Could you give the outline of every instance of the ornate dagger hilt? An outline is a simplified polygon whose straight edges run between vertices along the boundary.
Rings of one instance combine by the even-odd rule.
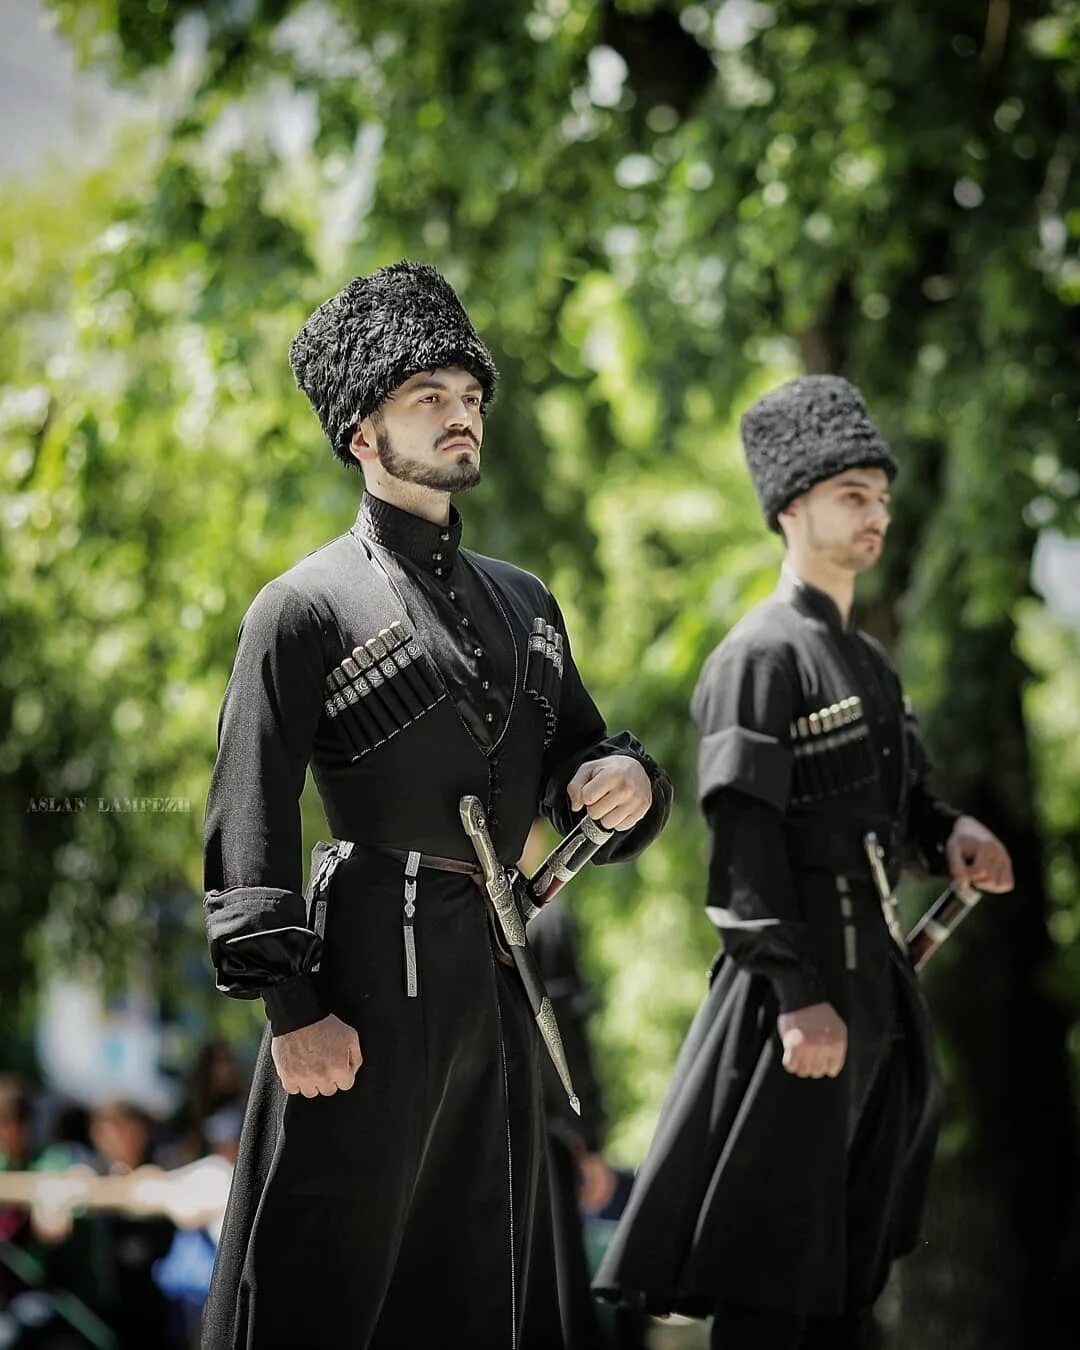
[[[895,895],[889,882],[885,866],[885,852],[875,831],[869,831],[863,838],[864,849],[889,932],[902,950],[907,951],[907,941],[899,922]]]
[[[552,1062],[567,1094],[571,1108],[580,1116],[580,1102],[574,1091],[567,1059],[551,1001],[545,990],[542,978],[526,942],[524,925],[507,872],[499,860],[489,834],[483,806],[477,797],[469,795],[460,798],[459,811],[463,826],[474,848],[484,876],[485,888],[520,978],[538,1028]]]
[[[460,798],[459,811],[463,826],[473,845],[484,876],[485,887],[499,921],[505,939],[511,947],[523,947],[525,943],[524,924],[515,904],[506,870],[499,860],[488,831],[483,806],[479,798],[471,795]]]

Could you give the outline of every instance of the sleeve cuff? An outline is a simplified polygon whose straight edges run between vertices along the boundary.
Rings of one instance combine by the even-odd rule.
[[[963,813],[944,803],[935,803],[930,828],[924,837],[922,850],[923,860],[926,871],[933,876],[946,876],[949,871],[947,853],[947,845],[956,823],[961,817]]]
[[[770,978],[777,995],[780,1013],[786,1013],[816,1004],[828,1001],[828,996],[822,981],[816,972],[808,970],[794,970],[781,973],[770,973]]]
[[[264,990],[262,994],[273,1037],[286,1034],[322,1020],[327,1014],[312,977],[304,973],[284,983]]]

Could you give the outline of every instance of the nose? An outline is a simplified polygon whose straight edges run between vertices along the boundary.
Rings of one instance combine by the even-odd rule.
[[[453,427],[458,428],[471,426],[471,410],[464,398],[456,397],[448,400],[445,423],[448,428]]]
[[[885,530],[889,525],[891,518],[890,512],[887,504],[879,501],[871,504],[870,517],[872,522],[881,530]]]

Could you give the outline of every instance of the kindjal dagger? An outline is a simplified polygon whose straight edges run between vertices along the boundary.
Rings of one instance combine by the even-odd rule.
[[[872,875],[890,931],[901,947],[908,952],[916,971],[921,971],[932,956],[946,942],[981,899],[982,894],[975,886],[954,879],[938,897],[905,938],[896,913],[896,901],[889,883],[884,864],[884,852],[875,833],[870,831],[864,838],[864,846]]]
[[[499,860],[487,829],[485,813],[480,799],[471,794],[460,798],[459,809],[462,822],[475,850],[483,872],[485,888],[529,1001],[530,1007],[552,1062],[567,1093],[571,1108],[580,1116],[580,1102],[574,1090],[564,1048],[552,1005],[531,952],[526,944],[525,927],[507,872]]]

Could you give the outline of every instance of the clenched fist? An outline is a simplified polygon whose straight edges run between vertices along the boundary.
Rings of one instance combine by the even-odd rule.
[[[575,810],[586,809],[589,816],[609,831],[625,831],[634,827],[652,806],[652,787],[647,773],[639,761],[632,756],[615,755],[583,764],[568,784],[567,791],[571,807]]]
[[[963,815],[956,821],[947,844],[947,860],[953,878],[959,882],[968,883],[983,891],[999,893],[1011,891],[1014,884],[1011,860],[1003,844],[990,830],[973,817]]]
[[[362,1059],[357,1032],[334,1015],[328,1015],[319,1022],[273,1038],[271,1043],[272,1057],[281,1082],[287,1093],[313,1098],[319,1095],[329,1096],[352,1087]]]
[[[783,1067],[796,1076],[807,1078],[836,1077],[844,1066],[847,1047],[847,1027],[831,1003],[823,1002],[778,1015],[777,1021],[778,1031],[784,1048]]]

